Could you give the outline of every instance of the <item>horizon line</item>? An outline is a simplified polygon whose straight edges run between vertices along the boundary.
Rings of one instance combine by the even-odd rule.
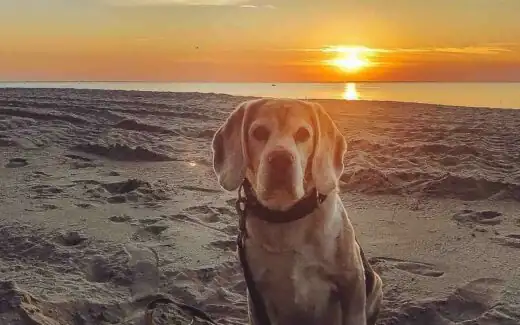
[[[329,84],[358,83],[520,83],[520,79],[518,80],[492,80],[488,81],[484,80],[356,80],[334,81],[173,81],[175,80],[163,81],[137,80],[0,80],[0,83],[214,83],[229,84],[233,83],[256,84],[298,84],[302,83]]]

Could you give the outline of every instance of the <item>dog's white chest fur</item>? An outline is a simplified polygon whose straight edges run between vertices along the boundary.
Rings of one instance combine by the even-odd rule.
[[[327,280],[327,273],[324,265],[323,257],[317,255],[314,247],[310,245],[305,245],[294,255],[294,265],[292,271],[291,278],[294,288],[294,300],[295,304],[310,311],[313,310],[315,314],[321,313],[328,304],[334,287],[333,283],[330,280],[330,276]]]
[[[326,257],[319,253],[316,247],[312,245],[304,245],[293,251],[280,254],[268,254],[261,256],[257,254],[252,255],[261,259],[253,258],[253,272],[268,306],[275,311],[276,319],[283,324],[320,324],[320,320],[330,317],[331,299],[336,287],[332,280]],[[263,261],[262,265],[254,262]]]

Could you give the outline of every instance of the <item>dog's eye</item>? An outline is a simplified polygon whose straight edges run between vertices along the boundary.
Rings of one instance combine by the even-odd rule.
[[[269,130],[266,128],[262,126],[256,127],[252,134],[254,138],[258,140],[259,141],[265,141],[269,138],[270,134]]]
[[[307,141],[310,137],[310,133],[309,132],[306,128],[302,127],[294,134],[294,139],[298,142],[303,142]]]

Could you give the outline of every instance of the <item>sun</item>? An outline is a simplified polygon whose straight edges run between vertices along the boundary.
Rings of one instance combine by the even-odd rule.
[[[358,53],[353,52],[351,53],[346,53],[335,59],[331,60],[331,63],[335,66],[343,70],[349,71],[352,72],[357,71],[367,66],[367,62],[361,58],[359,57]]]
[[[371,64],[367,57],[371,50],[365,47],[333,47],[322,50],[325,52],[332,52],[337,53],[337,57],[326,61],[327,64],[340,69],[347,72],[357,72],[367,67]]]

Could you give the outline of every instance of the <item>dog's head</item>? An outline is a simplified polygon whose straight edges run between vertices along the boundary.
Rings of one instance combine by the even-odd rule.
[[[251,183],[259,201],[269,209],[286,210],[315,187],[322,194],[327,194],[336,188],[340,176],[344,168],[343,159],[346,149],[346,142],[330,117],[319,104],[299,100],[281,99],[261,99],[244,102],[237,107],[215,134],[212,145],[214,170],[222,187],[228,191],[237,190],[245,177]]]

